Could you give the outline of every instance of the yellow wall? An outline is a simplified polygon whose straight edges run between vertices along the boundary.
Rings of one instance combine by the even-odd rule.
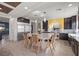
[[[52,25],[54,23],[59,23],[60,25],[60,29],[63,30],[64,28],[64,18],[57,18],[55,19],[48,19],[48,28],[49,30],[53,28]]]

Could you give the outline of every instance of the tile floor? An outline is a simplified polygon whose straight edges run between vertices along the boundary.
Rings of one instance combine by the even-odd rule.
[[[15,42],[8,42],[0,43],[0,55],[4,55],[5,57],[5,55],[10,56],[36,56],[36,55],[34,52],[33,52],[29,49],[25,48],[23,44],[23,40]],[[74,56],[74,54],[70,46],[69,45],[68,41],[62,40],[56,40],[54,53],[53,56]],[[38,54],[37,55],[38,56],[51,56],[51,54],[49,50],[45,52],[42,52]],[[4,45],[4,43],[5,43],[5,44]]]

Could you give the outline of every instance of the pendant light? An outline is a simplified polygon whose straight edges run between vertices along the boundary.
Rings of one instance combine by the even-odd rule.
[[[44,22],[46,22],[46,18],[44,16]]]
[[[42,12],[44,13],[44,20],[42,21],[46,22],[47,18],[46,20],[46,12]]]

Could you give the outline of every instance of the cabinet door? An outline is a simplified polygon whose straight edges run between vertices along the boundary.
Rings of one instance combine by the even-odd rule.
[[[64,29],[76,29],[76,16],[72,16],[72,17],[65,18],[64,21]]]
[[[44,22],[43,20],[43,29],[46,31],[48,31],[48,21]]]
[[[79,28],[79,15],[78,17],[78,30]]]
[[[72,18],[65,18],[64,21],[64,29],[72,29]]]
[[[76,29],[76,16],[72,16],[72,29]]]

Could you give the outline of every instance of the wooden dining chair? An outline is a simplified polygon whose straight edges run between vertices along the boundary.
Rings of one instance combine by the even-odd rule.
[[[56,43],[55,39],[55,35],[52,35],[51,41],[53,49],[54,52],[55,49],[55,41]]]
[[[58,40],[59,38],[59,33],[55,33],[54,36],[55,34],[55,40]]]
[[[38,42],[38,52],[42,52],[42,39],[39,39]]]
[[[40,44],[39,40],[40,42],[38,35],[33,35],[32,38],[33,38],[32,43],[32,51],[36,53],[37,54],[39,52],[40,48]]]
[[[44,41],[46,44],[46,45],[44,50],[45,52],[48,47],[48,39],[45,39]]]
[[[49,48],[51,52],[51,55],[55,54],[54,53],[55,48],[54,47],[54,36],[53,35],[50,37],[51,38],[44,41],[47,42],[45,50],[47,50]]]
[[[29,48],[33,47],[32,46],[32,39],[33,41],[32,36],[30,36],[28,37],[29,41]]]
[[[23,34],[24,42],[24,46],[27,48],[29,48],[30,42],[29,37],[28,39],[27,33],[25,33]]]
[[[25,33],[23,33],[23,37],[24,43],[24,47],[27,47],[27,42],[26,44],[27,41],[27,37],[26,39],[27,34]]]

